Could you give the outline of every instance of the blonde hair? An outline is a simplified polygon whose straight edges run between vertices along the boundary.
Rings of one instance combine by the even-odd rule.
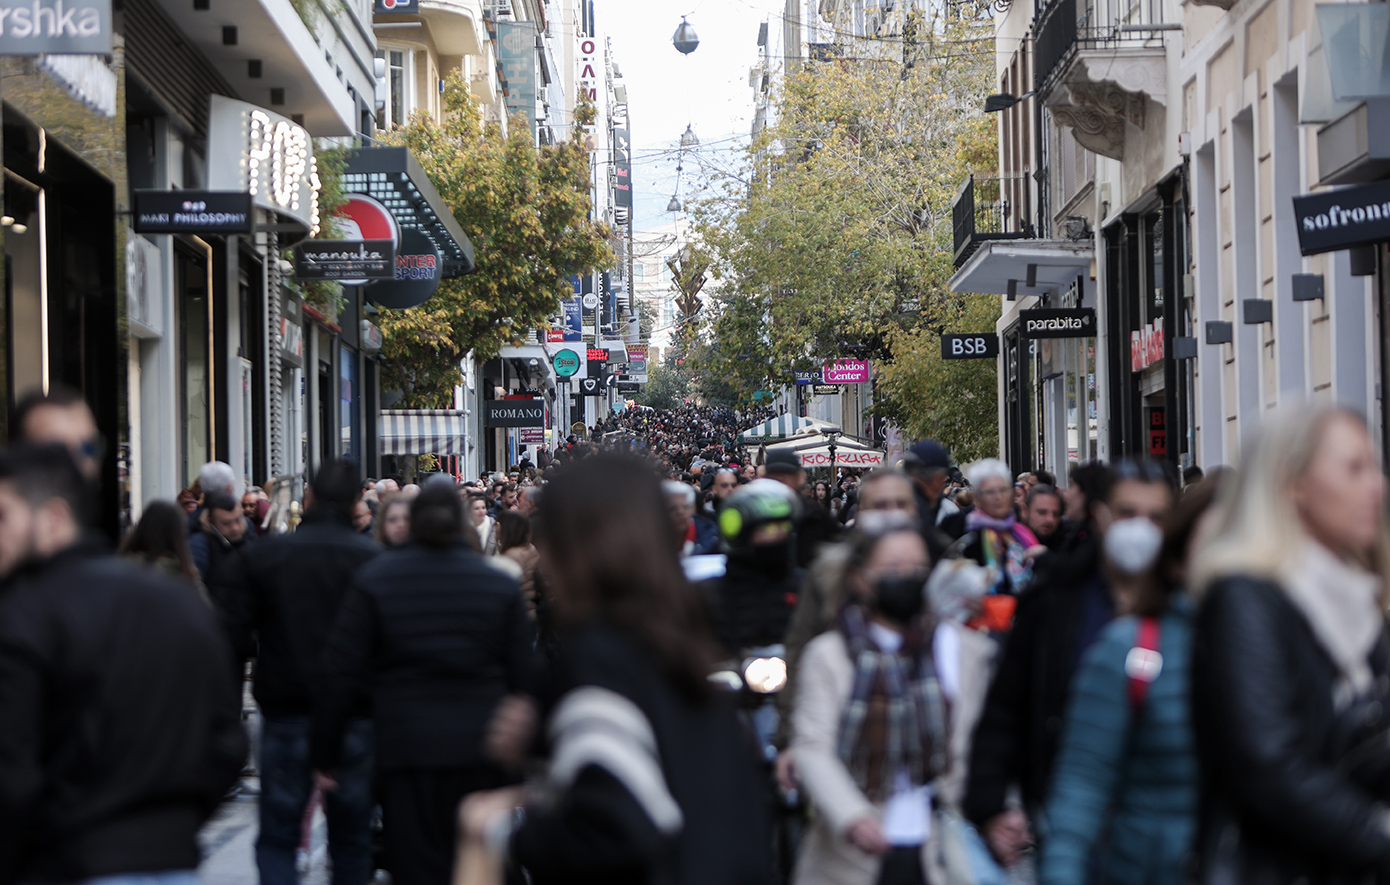
[[[1310,540],[1290,495],[1294,483],[1306,473],[1330,426],[1340,419],[1366,429],[1365,419],[1357,412],[1337,405],[1279,409],[1257,429],[1243,450],[1238,472],[1223,485],[1212,514],[1213,526],[1201,548],[1195,551],[1191,569],[1191,590],[1200,598],[1216,581],[1236,574],[1279,581],[1291,560]],[[1382,579],[1382,601],[1390,600],[1390,536],[1384,527],[1371,554],[1359,563]]]

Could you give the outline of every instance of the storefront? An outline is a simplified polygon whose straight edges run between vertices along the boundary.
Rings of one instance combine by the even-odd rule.
[[[119,271],[124,240],[118,213],[125,208],[125,127],[120,115],[125,91],[124,51],[114,47],[109,2],[101,13],[100,34],[90,47],[47,45],[36,29],[30,46],[14,47],[15,28],[5,35],[5,52],[34,52],[33,57],[0,57],[0,94],[3,98],[3,212],[0,216],[6,267],[0,328],[6,355],[0,363],[5,401],[0,411],[0,441],[14,432],[4,422],[19,397],[62,384],[80,391],[93,410],[104,443],[99,510],[106,530],[115,534],[126,520],[126,474],[130,450],[126,424],[128,342],[125,333],[125,281]],[[42,57],[43,52],[88,54]]]
[[[1183,288],[1190,253],[1188,217],[1180,176],[1174,174],[1104,229],[1106,289],[1105,325],[1109,346],[1106,357],[1110,457],[1153,457],[1181,467],[1192,463],[1192,370],[1197,341],[1187,335],[1191,324]]]

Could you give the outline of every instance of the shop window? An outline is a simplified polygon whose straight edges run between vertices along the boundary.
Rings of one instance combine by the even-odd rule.
[[[213,383],[212,342],[212,314],[209,256],[181,246],[175,250],[180,361],[183,368],[179,382],[181,419],[183,431],[183,483],[190,484],[205,463],[212,460]]]
[[[340,345],[339,362],[339,400],[340,450],[342,457],[354,463],[360,463],[361,458],[360,443],[361,439],[358,402],[360,394],[357,379],[357,358],[355,352],[345,346]]]

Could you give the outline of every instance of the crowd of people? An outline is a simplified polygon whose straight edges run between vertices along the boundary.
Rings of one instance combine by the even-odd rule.
[[[350,462],[325,463],[309,480],[295,531],[275,532],[262,498],[216,461],[200,471],[194,505],[153,502],[112,556],[91,529],[93,428],[62,394],[25,401],[0,473],[0,883],[196,882],[197,832],[251,765],[259,780],[258,874],[267,885],[296,882],[304,812],[322,797],[334,885],[363,885],[381,868],[397,883],[801,883],[805,885],[994,885],[998,883],[1357,883],[1390,878],[1390,645],[1384,629],[1390,574],[1384,474],[1363,419],[1330,406],[1269,418],[1234,468],[1175,475],[1166,463],[1131,459],[1074,465],[1064,479],[986,459],[958,466],[938,441],[917,442],[895,467],[813,481],[795,457],[748,450],[739,433],[770,415],[717,409],[631,410],[503,472],[465,483],[447,475],[362,481]],[[248,736],[240,688],[250,679],[260,726]]]

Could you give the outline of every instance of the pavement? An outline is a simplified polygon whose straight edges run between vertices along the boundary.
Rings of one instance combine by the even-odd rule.
[[[201,885],[258,885],[254,848],[258,830],[257,798],[259,794],[258,779],[252,775],[244,778],[235,795],[222,806],[204,828],[199,837],[204,859],[198,870]],[[326,823],[321,809],[315,816],[311,840],[311,849],[307,857],[301,859],[301,885],[329,885],[330,875],[327,860]]]

